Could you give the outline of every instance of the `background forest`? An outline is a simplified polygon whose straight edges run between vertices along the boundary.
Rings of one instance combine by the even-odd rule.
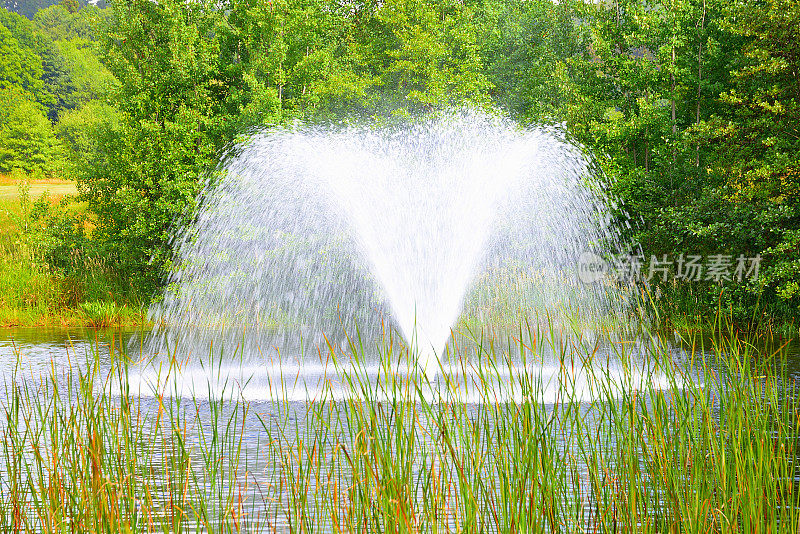
[[[644,257],[686,254],[761,257],[759,276],[743,280],[650,281],[661,315],[674,324],[712,316],[721,307],[743,327],[765,321],[790,328],[800,309],[800,0],[696,0],[585,2],[573,0],[353,0],[193,0],[117,0],[108,6],[6,0],[0,21],[0,182],[17,187],[14,198],[0,197],[0,324],[137,323],[171,267],[170,235],[175,221],[190,212],[205,178],[229,143],[248,131],[298,120],[334,122],[424,114],[448,107],[468,105],[503,110],[521,124],[557,124],[594,155]],[[45,182],[77,184],[77,195],[38,197],[31,188]]]

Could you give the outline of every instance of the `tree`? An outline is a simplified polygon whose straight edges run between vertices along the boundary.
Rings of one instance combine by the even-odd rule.
[[[581,81],[574,67],[575,60],[582,57],[589,46],[588,25],[578,22],[585,17],[583,4],[568,0],[555,3],[548,0],[491,1],[483,2],[478,20],[482,21],[480,28],[481,54],[485,59],[488,75],[493,86],[491,93],[494,104],[507,110],[521,123],[551,123],[565,121],[570,105],[577,104],[576,93]]]
[[[227,23],[220,28],[220,53],[218,61],[221,83],[214,97],[220,100],[224,108],[226,137],[230,140],[234,136],[251,128],[276,123],[281,119],[287,81],[286,27],[289,10],[287,2],[277,1],[268,3],[255,0],[246,0],[239,2],[232,2],[227,17]]]
[[[60,148],[54,135],[51,124],[44,114],[40,105],[30,99],[28,94],[18,89],[1,89],[0,94],[0,172],[9,173],[17,167],[28,173],[40,172],[52,173],[60,163]]]
[[[766,288],[765,301],[775,299],[785,314],[795,315],[800,304],[800,127],[800,3],[796,0],[767,0],[763,2],[747,1],[727,6],[724,21],[725,29],[742,41],[741,53],[734,55],[730,87],[720,95],[718,113],[700,125],[701,139],[714,147],[707,170],[708,179],[717,185],[715,196],[723,207],[726,219],[732,222],[730,239],[745,253],[763,255],[762,281],[750,288],[756,295]]]
[[[110,156],[115,145],[120,142],[121,120],[120,113],[112,106],[98,99],[94,99],[75,109],[63,111],[55,128],[56,133],[68,155],[67,160],[73,165],[69,170],[78,180],[82,187],[99,179],[110,164]]]
[[[39,42],[35,36],[30,34],[32,27],[30,22],[15,14],[0,9],[0,166],[0,172],[7,173],[16,168],[29,172],[39,171],[52,174],[60,165],[60,151],[50,123],[45,114],[46,109],[43,104],[53,102],[45,82],[46,72],[45,63],[37,52]]]
[[[8,11],[13,12],[29,19],[32,19],[37,11],[57,3],[57,0],[3,0],[2,5]]]
[[[60,0],[59,5],[66,9],[69,13],[73,14],[77,12],[80,7],[80,3],[76,0]]]
[[[188,3],[176,0],[155,3],[148,0],[132,0],[114,3],[114,23],[107,36],[106,63],[121,85],[112,95],[119,112],[119,127],[105,157],[108,165],[100,172],[83,172],[80,185],[90,206],[98,215],[97,235],[107,245],[109,256],[128,280],[146,290],[159,285],[171,256],[169,243],[175,223],[191,212],[205,172],[214,166],[217,152],[224,143],[224,117],[218,114],[221,90],[217,68],[221,14],[212,2],[205,1]]]
[[[111,9],[101,9],[94,5],[88,5],[73,13],[69,12],[63,5],[54,5],[37,11],[33,19],[33,24],[42,32],[48,36],[54,41],[72,40],[77,39],[90,43],[100,43],[99,36],[103,36],[111,22]],[[100,52],[100,47],[94,47],[96,52]]]
[[[483,59],[479,53],[477,29],[473,23],[475,9],[467,3],[446,1],[433,4],[419,0],[394,0],[383,3],[376,14],[376,20],[382,24],[389,46],[379,51],[382,61],[378,64],[387,66],[380,73],[382,93],[387,97],[393,97],[394,105],[415,109],[446,105],[457,105],[465,102],[488,103],[491,85],[484,71]]]
[[[42,59],[34,51],[20,43],[0,18],[0,89],[18,88],[32,95],[40,94],[44,86],[42,79],[43,74]]]

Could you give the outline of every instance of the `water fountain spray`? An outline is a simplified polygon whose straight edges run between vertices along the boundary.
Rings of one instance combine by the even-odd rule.
[[[585,153],[550,129],[520,127],[506,119],[477,112],[456,112],[417,122],[386,127],[276,128],[254,136],[223,164],[223,178],[203,191],[199,216],[177,237],[177,267],[162,303],[151,308],[151,318],[163,327],[151,338],[156,347],[165,340],[201,354],[211,345],[232,345],[254,359],[273,349],[287,358],[309,348],[374,342],[389,332],[399,334],[416,352],[421,370],[433,378],[453,330],[466,316],[485,321],[496,319],[498,313],[517,314],[516,320],[543,310],[578,310],[585,316],[608,312],[609,302],[602,284],[582,285],[575,275],[576,261],[583,252],[601,252],[612,236],[606,205],[587,183],[591,176]]]

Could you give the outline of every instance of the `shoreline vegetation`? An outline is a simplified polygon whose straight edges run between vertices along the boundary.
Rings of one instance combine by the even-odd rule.
[[[51,178],[32,179],[23,174],[0,176],[0,265],[4,268],[0,272],[0,329],[36,327],[57,328],[100,328],[153,327],[147,319],[148,297],[132,298],[123,291],[113,292],[114,282],[101,276],[67,277],[47,264],[44,252],[31,241],[42,238],[41,232],[57,230],[62,223],[79,227],[85,238],[90,238],[96,219],[79,197],[76,181]],[[675,299],[665,298],[653,303],[656,329],[676,331],[686,335],[712,333],[721,313],[730,312],[721,308],[721,300],[711,311],[697,299],[692,304],[690,292],[684,291]],[[763,313],[754,315],[749,322],[735,324],[739,331],[758,334],[773,334],[788,338],[797,338],[800,326],[791,318],[773,318]],[[91,274],[98,266],[87,265],[85,271]]]
[[[172,268],[174,224],[194,212],[204,181],[236,142],[254,132],[290,125],[405,123],[449,110],[475,109],[504,114],[522,127],[552,124],[591,155],[598,171],[590,179],[608,195],[622,239],[645,258],[668,259],[672,264],[656,306],[665,323],[684,329],[710,326],[718,308],[728,311],[739,328],[796,331],[800,308],[800,109],[799,0],[692,0],[654,5],[640,0],[605,2],[533,0],[485,0],[465,2],[375,1],[347,3],[328,1],[234,2],[224,8],[212,1],[111,2],[85,6],[75,0],[17,0],[0,9],[0,89],[0,277],[0,324],[136,323]],[[758,277],[715,279],[713,273],[681,280],[679,258],[760,258]],[[14,183],[30,180],[24,206],[14,202]],[[52,191],[48,201],[37,200],[44,189]]]
[[[131,299],[120,292],[115,294],[113,281],[103,278],[102,265],[91,264],[72,251],[71,277],[52,263],[52,256],[61,252],[55,240],[73,237],[73,245],[81,245],[80,238],[89,237],[94,225],[94,216],[86,211],[86,203],[79,200],[75,181],[51,178],[31,179],[22,172],[15,175],[0,175],[0,328],[25,327],[127,327],[147,325],[146,317],[147,305],[145,300]]]
[[[236,353],[189,359],[178,353],[163,354],[155,363],[162,377],[149,385],[139,379],[141,357],[110,341],[71,357],[69,367],[53,362],[41,376],[27,376],[24,369],[7,376],[1,420],[25,424],[0,424],[4,489],[0,496],[0,530],[12,532],[276,532],[519,532],[536,531],[603,532],[793,532],[800,519],[800,496],[796,486],[800,401],[796,380],[787,374],[785,349],[774,350],[759,337],[740,337],[726,326],[707,345],[698,339],[679,357],[657,339],[642,343],[610,343],[610,353],[600,352],[576,332],[564,340],[546,330],[527,331],[527,338],[506,352],[482,351],[478,360],[450,361],[464,381],[442,376],[434,387],[415,371],[407,350],[399,343],[381,348],[378,378],[359,368],[364,349],[356,344],[319,355],[340,387],[324,379],[318,398],[301,404],[289,399],[284,381],[270,385],[268,398],[249,398],[248,383],[228,378],[224,370],[238,361]],[[515,362],[554,361],[555,393],[526,365],[508,366]],[[202,367],[214,385],[202,383],[192,394],[173,395],[186,386],[180,373]],[[496,382],[499,375],[513,393],[509,403]],[[607,367],[608,359],[620,362],[616,372]],[[640,364],[656,366],[642,373]]]

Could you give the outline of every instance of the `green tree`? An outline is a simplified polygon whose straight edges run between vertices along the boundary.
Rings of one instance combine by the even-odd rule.
[[[55,128],[56,133],[68,155],[67,160],[71,163],[70,173],[78,179],[81,186],[98,181],[110,164],[113,147],[120,142],[121,120],[120,114],[113,106],[96,99],[89,101],[79,108],[63,111]]]
[[[421,0],[391,0],[382,4],[376,15],[377,21],[383,26],[386,40],[378,43],[389,45],[379,50],[379,65],[386,65],[380,72],[381,91],[386,98],[399,107],[422,108],[445,105],[457,105],[465,102],[488,103],[491,85],[484,71],[483,59],[479,52],[477,28],[473,22],[476,11],[474,7],[466,3],[445,1],[432,4]]]
[[[38,103],[30,99],[28,94],[16,89],[1,89],[0,94],[0,172],[9,173],[17,167],[28,173],[40,171],[50,174],[57,170],[60,160],[60,147],[54,135],[52,126]]]
[[[217,113],[222,91],[216,69],[219,55],[218,39],[221,16],[212,2],[184,2],[172,0],[156,3],[144,0],[114,3],[115,21],[108,35],[107,65],[121,83],[113,96],[120,114],[119,131],[107,154],[108,166],[100,173],[83,173],[82,188],[91,207],[98,215],[97,236],[105,242],[121,271],[132,283],[151,288],[158,284],[170,257],[168,244],[175,222],[191,211],[200,188],[203,173],[214,165],[217,150],[223,145],[224,117]]]
[[[706,171],[708,181],[716,187],[703,191],[722,207],[719,220],[727,221],[731,241],[744,252],[753,255],[759,253],[765,258],[761,281],[750,289],[757,295],[763,287],[767,291],[763,298],[769,303],[774,299],[784,314],[796,316],[800,302],[800,125],[800,3],[796,0],[768,0],[764,2],[747,1],[726,6],[724,28],[742,41],[742,46],[732,62],[730,87],[720,95],[717,113],[699,127],[702,140],[713,148]]]
[[[273,124],[281,119],[286,88],[287,50],[287,21],[290,11],[287,3],[282,1],[266,2],[255,0],[246,0],[232,3],[225,25],[220,28],[220,52],[218,60],[221,84],[215,97],[219,99],[224,107],[225,133],[228,139],[252,127]]]
[[[568,0],[556,3],[546,0],[504,0],[483,3],[480,13],[481,49],[493,87],[491,93],[495,105],[506,109],[521,123],[549,123],[565,121],[570,104],[578,104],[577,92],[581,83],[579,75],[575,70],[575,60],[581,58],[589,46],[589,33],[586,25],[579,22],[586,17],[584,4]]]
[[[63,5],[54,5],[37,11],[33,19],[34,25],[54,41],[79,39],[88,42],[100,44],[99,36],[103,35],[111,23],[112,9],[101,9],[93,5],[88,5],[71,14]],[[94,51],[98,52],[102,49],[98,46]]]
[[[0,19],[0,89],[18,88],[32,95],[40,94],[44,86],[42,79],[43,74],[42,59],[35,52],[18,41],[7,26],[1,23],[3,19]]]
[[[6,10],[13,12],[29,19],[32,19],[37,11],[57,3],[57,0],[3,0],[2,5]]]
[[[112,93],[118,85],[116,78],[102,63],[100,59],[84,41],[77,39],[55,42],[54,46],[57,56],[61,61],[64,77],[56,83],[53,92],[58,100],[58,105],[54,106],[56,110],[67,109],[75,109],[84,103],[94,99],[101,99]]]
[[[47,173],[54,173],[61,165],[60,152],[51,124],[47,119],[45,105],[53,101],[46,83],[47,64],[37,52],[43,49],[43,44],[34,33],[32,23],[15,14],[0,9],[0,93],[2,100],[0,104],[0,172],[8,173],[16,167],[28,172],[41,171]]]
[[[52,122],[56,122],[60,113],[67,109],[74,109],[90,99],[105,97],[109,90],[116,85],[116,80],[102,62],[98,54],[100,49],[94,38],[96,32],[101,32],[108,22],[101,10],[91,6],[71,14],[63,5],[54,5],[37,12],[29,29],[40,36],[35,41],[41,57],[44,71],[42,75],[44,90],[49,96],[49,100],[45,102],[48,109],[48,116]]]
[[[59,5],[66,9],[69,13],[73,14],[77,12],[80,7],[80,3],[76,0],[60,0]]]

